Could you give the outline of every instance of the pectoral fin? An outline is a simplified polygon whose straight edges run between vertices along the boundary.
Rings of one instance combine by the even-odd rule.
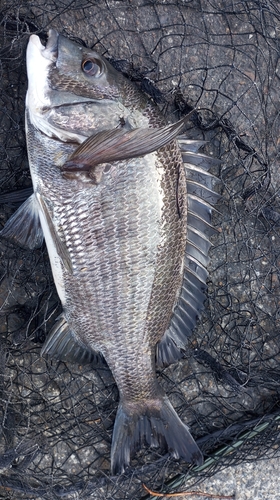
[[[26,200],[10,218],[0,233],[1,236],[25,248],[33,249],[38,248],[42,245],[44,237],[39,217],[39,210],[37,201],[34,194]]]
[[[65,172],[73,172],[88,171],[94,169],[98,164],[124,160],[145,155],[154,151],[166,145],[180,133],[185,126],[186,122],[192,113],[191,113],[176,123],[158,128],[137,128],[129,131],[122,129],[105,130],[90,137],[78,147],[61,169]]]

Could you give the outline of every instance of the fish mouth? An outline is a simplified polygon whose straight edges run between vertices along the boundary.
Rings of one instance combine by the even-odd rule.
[[[27,47],[27,59],[38,62],[38,58],[42,57],[47,60],[54,63],[58,60],[58,47],[59,33],[54,29],[50,29],[48,32],[48,39],[45,47],[42,43],[38,35],[33,34],[30,36],[29,43]]]
[[[42,53],[43,57],[53,62],[56,62],[58,57],[58,45],[59,33],[54,29],[50,29],[48,32],[48,38],[47,43],[45,47],[42,51]]]

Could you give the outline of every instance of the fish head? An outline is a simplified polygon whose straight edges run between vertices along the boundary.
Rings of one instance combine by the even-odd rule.
[[[98,131],[120,125],[123,116],[127,117],[134,105],[133,97],[131,100],[132,106],[124,102],[128,95],[133,96],[138,95],[137,88],[111,65],[106,59],[94,51],[78,44],[60,34],[52,28],[48,34],[48,40],[45,47],[37,35],[31,35],[29,41],[27,49],[27,61],[28,89],[26,99],[26,107],[31,122],[35,127],[51,137],[58,138],[63,141],[74,141],[80,143],[92,134],[93,130]],[[82,130],[79,123],[81,115],[86,116],[88,120],[84,120]]]
[[[93,99],[107,99],[116,100],[121,98],[121,86],[125,84],[125,80],[121,74],[104,58],[94,51],[79,45],[61,35],[57,35],[57,40],[56,65],[50,73],[50,81],[53,88],[63,90],[70,90],[76,95],[86,96]],[[50,55],[53,55],[52,39],[53,35],[50,32]]]

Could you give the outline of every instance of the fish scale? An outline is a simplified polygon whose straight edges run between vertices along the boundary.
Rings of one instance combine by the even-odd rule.
[[[123,344],[129,348],[131,329],[135,331],[139,330],[138,337],[143,328],[151,288],[153,279],[148,268],[148,258],[143,258],[144,254],[141,247],[135,239],[135,221],[139,220],[137,225],[139,235],[143,234],[140,220],[145,226],[149,238],[149,232],[154,236],[155,223],[151,224],[151,203],[146,201],[151,199],[147,194],[147,182],[143,185],[144,169],[139,170],[138,179],[133,186],[132,192],[138,193],[135,202],[128,188],[132,184],[124,168],[124,178],[126,182],[121,182],[116,194],[115,184],[111,190],[113,207],[108,208],[110,193],[110,187],[107,183],[98,193],[89,191],[78,195],[82,200],[76,206],[76,211],[80,213],[74,222],[63,227],[63,232],[73,247],[70,251],[74,272],[72,276],[65,275],[65,289],[72,289],[71,298],[65,303],[69,311],[67,318],[71,326],[71,316],[75,317],[75,326],[77,334],[82,336],[83,340],[93,338],[93,347],[100,349],[98,342],[105,342],[104,336],[108,335],[108,328],[112,329],[115,336],[119,330],[125,337],[124,326],[128,329],[127,335],[128,339],[124,338]],[[108,324],[107,311],[104,318],[102,314],[104,299],[110,308],[114,304],[112,322]],[[87,218],[83,218],[84,211],[80,211],[81,204],[90,211],[94,222],[93,230],[89,230],[90,223]],[[76,252],[81,241],[90,241],[92,246],[91,250],[92,258],[87,245],[83,250]],[[141,215],[135,207],[139,206],[139,194],[148,206],[148,210],[141,209]],[[97,299],[94,304],[94,308],[90,308],[86,300],[94,294]],[[79,241],[74,242],[71,236],[72,227],[77,238],[76,228],[79,225]],[[101,207],[103,202],[98,201],[98,195],[102,198],[106,192],[105,216]],[[101,313],[104,326],[93,324]],[[130,240],[126,235],[132,232],[135,255],[131,246]],[[123,212],[123,203],[130,204],[130,209]],[[142,323],[137,327],[137,321],[136,310]],[[80,316],[83,320],[82,327],[78,330]],[[133,348],[137,351],[143,339],[139,338],[139,345]],[[86,267],[88,272],[80,273],[80,269]],[[138,262],[137,272],[135,272],[135,264],[134,260]],[[85,307],[80,303],[84,299],[86,303]],[[86,326],[85,317],[89,318]],[[88,195],[85,202],[84,195]],[[121,218],[117,212],[121,211]],[[94,241],[97,248],[92,245]],[[153,206],[154,216],[156,211]],[[96,231],[101,234],[98,237]]]
[[[168,450],[173,457],[200,464],[204,460],[187,427],[178,416],[159,384],[156,375],[156,365],[167,365],[182,358],[187,340],[202,309],[205,296],[209,243],[211,206],[218,196],[212,190],[213,180],[207,169],[216,162],[196,151],[203,143],[181,137],[179,142],[174,138],[181,133],[187,118],[168,126],[155,104],[132,83],[115,70],[106,60],[92,50],[80,46],[60,35],[54,30],[50,30],[47,45],[43,46],[36,34],[30,37],[27,50],[28,90],[26,100],[26,132],[28,153],[34,193],[10,219],[0,234],[32,249],[39,247],[45,237],[55,283],[63,308],[42,349],[42,354],[77,363],[93,362],[97,352],[102,354],[111,370],[119,390],[120,399],[113,431],[111,453],[111,473],[122,473],[130,463],[130,457],[142,443]]]

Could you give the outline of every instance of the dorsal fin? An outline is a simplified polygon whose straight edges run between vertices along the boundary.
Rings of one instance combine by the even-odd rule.
[[[215,231],[211,224],[212,205],[219,199],[219,195],[213,190],[216,178],[207,171],[213,165],[217,165],[221,161],[197,152],[204,142],[190,140],[180,137],[179,142],[186,171],[188,200],[187,221],[187,239],[185,255],[183,284],[168,328],[157,346],[156,355],[158,366],[166,366],[176,361],[182,357],[187,341],[193,330],[204,306],[206,288],[206,280],[208,275],[206,267],[209,261],[208,252],[211,245],[209,238]]]

